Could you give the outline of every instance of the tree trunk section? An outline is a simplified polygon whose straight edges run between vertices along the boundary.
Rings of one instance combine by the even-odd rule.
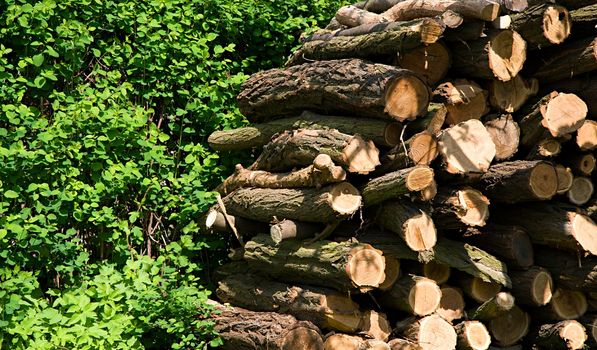
[[[561,44],[570,34],[572,24],[568,10],[564,7],[553,4],[545,3],[531,6],[520,13],[510,15],[512,21],[510,27],[519,33],[527,43],[530,48],[543,48],[555,44]]]
[[[243,218],[243,217],[231,215],[229,213],[228,217],[239,233],[243,237],[250,237],[262,233],[267,232],[268,228],[268,225],[264,223]],[[223,213],[218,209],[214,207],[208,213],[205,218],[205,225],[206,229],[221,233],[233,234],[233,231],[226,220]]]
[[[499,5],[495,3],[486,0],[466,1],[467,2],[452,0],[405,0],[396,4],[381,14],[380,17],[386,21],[402,21],[422,17],[436,16],[439,15],[447,10],[451,10],[461,15],[466,18],[477,19],[488,21],[493,21],[499,15]]]
[[[540,326],[533,338],[534,345],[538,346],[543,349],[566,350],[572,350],[583,349],[587,336],[586,331],[582,324],[574,320],[569,320],[551,324],[545,324]]]
[[[571,169],[560,164],[556,164],[555,167],[558,177],[558,189],[557,194],[562,194],[567,192],[571,188],[573,180],[574,180],[574,176]]]
[[[386,200],[405,195],[412,192],[420,191],[430,186],[434,181],[434,170],[427,166],[416,166],[392,172],[382,176],[373,179],[366,183],[361,190],[361,194],[363,198],[363,203],[365,207],[378,204]]]
[[[446,320],[451,323],[455,320],[461,319],[464,315],[465,302],[462,293],[460,289],[448,286],[441,287],[442,296],[440,301],[440,305],[436,311],[436,313]]]
[[[584,315],[588,309],[588,303],[586,297],[583,292],[565,289],[558,287],[555,291],[549,304],[533,311],[533,315],[542,320],[567,320],[576,319]]]
[[[461,350],[484,350],[488,349],[491,343],[491,337],[487,329],[484,324],[478,321],[464,321],[455,326],[455,328],[457,335],[457,345],[456,349]]]
[[[594,192],[594,188],[593,183],[590,178],[584,177],[575,177],[570,188],[566,194],[568,199],[572,204],[580,206],[586,204],[591,198]]]
[[[447,109],[446,123],[452,125],[472,119],[479,119],[489,111],[487,104],[487,91],[483,90],[479,85],[471,81],[462,79],[458,79],[451,82],[447,82],[438,86],[433,93],[433,97],[434,101],[444,103]]]
[[[584,176],[590,176],[594,170],[596,166],[597,161],[595,156],[591,153],[582,153],[578,152],[561,159],[562,164],[568,166],[572,169],[573,173]]]
[[[544,84],[570,78],[585,73],[593,71],[597,69],[597,38],[593,37],[573,42],[562,46],[555,55],[550,56],[543,62],[533,76]]]
[[[439,287],[434,281],[420,276],[408,275],[399,279],[390,290],[382,294],[379,300],[382,306],[390,309],[402,311],[417,316],[426,316],[436,311],[440,305],[441,291]]]
[[[525,79],[519,75],[517,75],[508,81],[493,80],[489,82],[488,95],[491,106],[503,112],[510,113],[518,111],[530,97],[534,96],[538,93],[539,87],[538,79]]]
[[[550,272],[546,269],[538,266],[534,266],[529,269],[524,271],[511,271],[510,276],[512,280],[512,293],[516,299],[516,304],[537,307],[547,305],[552,299],[554,288],[554,284]]]
[[[418,205],[404,201],[390,201],[382,204],[376,209],[372,213],[376,223],[382,227],[399,235],[409,248],[416,252],[423,252],[431,250],[435,246],[437,238],[437,234],[435,226],[430,216]]]
[[[417,344],[405,339],[396,338],[389,341],[388,344],[390,346],[391,350],[421,350],[422,348]]]
[[[337,333],[339,334],[334,334],[326,338],[324,345],[324,350],[391,350],[390,346],[386,343],[381,341],[376,340],[364,339],[360,337],[345,334],[341,334]]]
[[[591,120],[586,120],[583,124],[577,131],[576,139],[576,143],[582,151],[589,151],[593,150],[597,148],[597,121]]]
[[[453,174],[482,173],[486,171],[494,158],[496,153],[496,147],[491,138],[491,136],[487,130],[479,120],[468,120],[446,129],[441,133],[438,139],[439,152],[443,159],[447,171]],[[466,139],[462,135],[467,135]]]
[[[377,312],[373,310],[369,310],[364,312],[363,321],[361,328],[360,334],[368,338],[383,341],[387,341],[389,337],[392,332],[392,328],[385,314]]]
[[[514,156],[518,150],[520,138],[520,129],[517,123],[513,119],[511,115],[505,115],[499,117],[488,119],[490,120],[485,121],[484,125],[492,140],[496,148],[495,161],[504,161]]]
[[[385,261],[386,265],[385,270],[385,278],[383,282],[379,285],[378,289],[382,291],[386,291],[391,289],[396,282],[400,277],[401,273],[400,272],[401,265],[400,260],[393,257],[385,256]]]
[[[419,345],[422,350],[451,350],[455,349],[457,342],[457,336],[453,327],[446,321],[438,315],[435,314],[418,319],[413,317],[400,322],[398,322],[396,331],[400,332],[406,339]]]
[[[294,239],[300,240],[314,237],[324,229],[323,225],[314,223],[285,219],[270,226],[270,236],[273,241],[278,244],[285,240]]]
[[[486,22],[482,21],[468,21],[470,22],[465,22],[460,26],[456,28],[447,28],[444,34],[443,39],[449,42],[452,50],[453,48],[454,42],[458,42],[463,41],[467,42],[470,41],[474,41],[484,36],[484,34],[486,27]]]
[[[528,333],[530,324],[530,315],[515,305],[512,309],[502,316],[491,320],[488,325],[487,325],[495,341],[496,345],[506,347],[514,345],[517,343]]]
[[[494,297],[500,292],[502,288],[501,284],[490,281],[486,281],[481,278],[470,275],[462,275],[458,280],[459,285],[466,296],[479,303],[484,303]]]
[[[435,223],[443,229],[454,229],[465,228],[468,226],[484,226],[489,215],[489,200],[479,191],[469,187],[456,188],[442,187],[438,192],[432,203],[433,209],[432,216]]]
[[[536,264],[549,270],[557,286],[573,290],[580,290],[586,292],[597,292],[597,259],[593,257],[579,257],[575,254],[572,254],[554,249],[548,248],[538,248],[536,256]]]
[[[514,307],[514,303],[515,299],[510,293],[506,292],[499,292],[493,297],[477,307],[471,310],[467,314],[470,319],[478,320],[487,322],[491,320],[505,315]]]
[[[427,45],[417,47],[409,50],[405,50],[396,56],[396,65],[402,68],[410,70],[415,72],[426,78],[429,85],[432,86],[445,77],[449,70],[451,65],[451,56],[450,52],[446,46],[440,42],[435,42]]]
[[[379,16],[379,15],[353,5],[347,5],[340,8],[336,13],[335,18],[339,23],[348,27],[355,27],[364,24],[371,24],[375,23],[388,22]]]
[[[380,174],[398,170],[417,165],[428,165],[438,156],[438,144],[435,136],[427,131],[423,131],[414,135],[403,143],[397,145],[382,156],[380,161],[381,165],[376,169],[375,173]]]
[[[551,160],[561,154],[562,148],[562,140],[555,138],[551,136],[547,136],[542,139],[532,146],[530,150],[524,159],[529,160]],[[545,130],[542,131],[546,134]]]

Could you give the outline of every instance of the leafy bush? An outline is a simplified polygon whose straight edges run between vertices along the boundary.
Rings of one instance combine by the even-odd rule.
[[[241,83],[254,71],[281,65],[302,30],[327,21],[342,1],[204,0],[6,0],[0,4],[0,348],[21,349],[201,348],[218,343],[207,320],[209,287],[206,270],[222,261],[225,242],[200,234],[200,217],[213,202],[211,190],[237,161],[249,161],[248,154],[220,156],[207,148],[205,139],[213,130],[240,126],[245,123],[233,101]]]

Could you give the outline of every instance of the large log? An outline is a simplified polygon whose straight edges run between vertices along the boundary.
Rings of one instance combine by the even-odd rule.
[[[485,250],[490,253],[495,255],[504,261],[509,266],[523,269],[527,269],[533,265],[534,261],[533,247],[529,237],[524,229],[518,226],[500,225],[491,223],[481,228],[467,228],[462,235],[463,239],[473,245]]]
[[[434,16],[439,15],[447,10],[451,10],[467,18],[484,20],[485,21],[492,21],[497,18],[500,9],[498,4],[484,0],[467,1],[447,0],[405,0],[396,4],[381,14],[380,17],[386,21],[402,21],[422,17]]]
[[[547,304],[552,300],[554,285],[551,275],[547,269],[538,266],[534,266],[524,271],[511,271],[510,276],[512,280],[512,293],[516,299],[516,303],[520,305],[536,306],[543,306]]]
[[[515,299],[510,293],[506,292],[500,292],[496,294],[496,295],[475,308],[471,309],[467,314],[470,319],[478,320],[487,322],[491,320],[505,315],[514,307],[514,303]]]
[[[559,48],[557,53],[547,58],[539,67],[533,76],[544,84],[561,80],[585,73],[593,71],[597,69],[597,38],[593,37],[573,42],[565,45]]]
[[[572,183],[570,188],[566,194],[567,198],[572,204],[580,206],[586,204],[591,198],[594,192],[594,188],[593,183],[591,179],[586,177],[575,177]]]
[[[572,350],[583,349],[587,336],[586,331],[582,324],[574,320],[569,320],[551,324],[542,324],[534,335],[533,333],[532,342],[541,349],[551,349]]]
[[[385,259],[379,250],[373,249],[370,245],[353,242],[344,242],[338,243],[326,241],[319,241],[305,247],[301,242],[287,240],[277,245],[266,235],[258,235],[245,244],[244,258],[253,269],[258,269],[261,274],[284,281],[298,283],[308,282],[309,284],[332,288],[342,291],[356,288],[362,291],[366,291],[379,286],[385,280]]]
[[[272,120],[268,122],[230,130],[216,131],[209,136],[208,142],[212,148],[218,151],[233,151],[263,146],[270,142],[273,136],[286,130],[301,129],[335,129],[346,134],[359,134],[364,140],[372,140],[376,145],[388,147],[397,145],[400,141],[401,123],[374,119],[340,116],[332,116],[322,115],[308,111],[305,111],[298,116]]]
[[[412,72],[386,65],[369,63],[358,59],[341,59],[343,60],[321,61],[289,67],[285,69],[272,69],[254,74],[242,86],[238,99],[240,111],[252,122],[260,122],[275,116],[295,115],[306,109],[324,113],[343,112],[353,115],[402,121],[415,119],[419,115],[425,112],[429,101],[429,91],[424,81]]]
[[[385,26],[384,30],[377,31],[373,28],[367,33],[353,36],[341,35],[333,36],[326,40],[311,40],[303,44],[290,58],[286,63],[287,67],[315,60],[330,60],[348,58],[374,59],[381,56],[395,56],[416,48],[424,44],[435,43],[443,33],[445,27],[438,19],[424,18],[407,22],[395,23]],[[364,26],[373,27],[366,24]]]
[[[417,166],[395,171],[369,181],[362,187],[361,192],[363,199],[363,206],[369,206],[378,204],[386,200],[405,195],[411,192],[420,191],[430,186],[434,181],[434,174],[433,169],[427,166]]]
[[[323,341],[319,329],[311,323],[306,321],[297,321],[293,316],[280,314],[272,312],[254,312],[234,307],[224,306],[214,301],[210,301],[217,311],[211,317],[215,323],[215,329],[223,341],[222,350],[260,350],[264,349],[279,350],[323,350]]]
[[[527,43],[529,47],[536,48],[541,48],[555,44],[561,44],[570,35],[572,22],[568,11],[565,7],[547,3],[532,5],[520,13],[510,15],[511,19],[510,27],[521,35]]]
[[[426,316],[436,311],[440,304],[440,300],[442,295],[439,287],[434,281],[424,277],[412,275],[407,275],[399,279],[390,290],[383,293],[379,299],[379,301],[383,307],[408,313],[417,316]]]
[[[440,135],[438,139],[438,143],[439,151],[446,166],[446,170],[450,173],[462,174],[471,173],[481,173],[486,171],[494,158],[496,153],[496,148],[491,138],[491,136],[481,122],[473,119],[458,124],[444,130]]]
[[[375,173],[381,174],[409,167],[415,165],[428,165],[438,156],[438,145],[435,136],[428,131],[424,130],[414,135],[403,143],[397,145],[382,156],[380,161],[381,165],[377,167]]]
[[[408,340],[419,345],[422,350],[451,350],[455,349],[457,342],[457,336],[453,327],[445,320],[438,315],[433,314],[419,319],[413,317],[397,323],[396,331],[400,333]]]
[[[450,52],[446,46],[440,42],[436,42],[409,50],[405,50],[397,55],[396,60],[396,65],[403,68],[416,72],[426,78],[429,85],[434,85],[442,79],[449,71],[451,64],[451,56]]]
[[[465,228],[468,226],[484,226],[489,215],[489,200],[479,191],[469,187],[456,188],[442,187],[438,192],[432,202],[433,209],[432,216],[437,225],[443,229],[452,229]]]
[[[536,264],[549,270],[556,285],[573,290],[579,290],[587,292],[597,292],[597,259],[593,257],[578,257],[577,255],[549,248],[537,247]]]
[[[597,72],[579,75],[572,78],[567,77],[549,84],[542,85],[542,89],[545,93],[552,91],[558,91],[566,93],[574,93],[579,97],[587,104],[589,115],[597,115],[597,100],[593,97],[597,95]]]
[[[434,90],[433,95],[434,101],[444,103],[447,109],[446,123],[452,125],[472,119],[479,119],[489,111],[487,104],[487,91],[482,89],[479,85],[474,82],[463,79],[457,79],[452,82],[448,82],[441,84]]]
[[[397,234],[406,244],[412,250],[418,252],[423,252],[431,250],[435,246],[437,238],[436,228],[430,216],[425,212],[423,207],[406,201],[389,201],[382,204],[372,212],[372,216],[378,225]]]
[[[530,315],[515,305],[513,308],[504,315],[491,320],[487,325],[492,335],[496,345],[506,347],[514,345],[517,343],[528,333],[530,324]]]
[[[319,154],[326,154],[337,164],[344,166],[350,172],[366,174],[374,170],[379,163],[379,151],[371,141],[365,141],[358,135],[353,136],[341,133],[335,130],[322,130],[300,129],[283,132],[265,146],[262,153],[250,168],[252,170],[265,170],[275,172],[285,171],[297,166],[306,166],[311,165]]]
[[[529,98],[537,94],[539,89],[538,79],[525,79],[519,75],[518,75],[507,81],[502,81],[495,79],[490,81],[488,90],[489,94],[489,101],[492,107],[496,108],[503,112],[512,113],[520,109]]]
[[[453,42],[451,46],[453,56],[453,68],[462,75],[476,78],[489,79],[497,79],[502,81],[506,81],[510,80],[517,75],[522,68],[526,58],[526,42],[517,32],[509,30],[491,31],[486,37],[466,42]]]
[[[487,329],[484,324],[478,321],[464,321],[454,326],[458,337],[457,342],[457,350],[484,350],[488,349],[491,343],[491,337]]]
[[[517,152],[520,140],[520,129],[517,123],[513,119],[511,115],[504,115],[489,118],[485,121],[484,125],[492,140],[496,148],[495,161],[501,161],[506,160],[514,156]]]

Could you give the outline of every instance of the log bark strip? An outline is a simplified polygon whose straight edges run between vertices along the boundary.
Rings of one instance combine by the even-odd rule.
[[[582,349],[587,338],[586,330],[578,321],[572,320],[568,320],[552,324],[547,324],[541,325],[533,339],[535,345],[541,347],[539,348],[552,349],[573,350]]]
[[[340,112],[367,117],[390,119],[401,121],[414,119],[425,112],[429,101],[429,91],[424,81],[412,72],[385,65],[369,63],[356,59],[341,59],[343,60],[321,61],[294,66],[284,69],[272,69],[254,74],[242,86],[238,99],[240,111],[252,122],[261,122],[274,116],[295,115],[306,109],[325,113]]]
[[[486,251],[497,256],[510,266],[522,269],[526,269],[532,266],[534,262],[533,246],[529,237],[524,229],[518,226],[504,225],[500,225],[491,223],[481,228],[468,228],[462,235],[465,241]]]
[[[568,10],[565,7],[552,4],[545,3],[531,6],[520,13],[510,15],[512,20],[510,27],[521,35],[527,43],[530,48],[543,48],[555,44],[561,44],[570,35],[572,23]]]
[[[484,350],[488,349],[491,343],[491,337],[487,329],[484,324],[478,321],[464,321],[454,326],[458,337],[457,340],[457,350]]]
[[[534,306],[534,307],[547,305],[552,299],[554,288],[554,284],[550,273],[547,269],[533,265],[530,269],[522,271],[511,271],[510,276],[512,280],[512,293],[516,299],[516,303],[520,305]]]
[[[414,318],[410,318],[402,321],[397,324],[396,331],[400,332],[408,340],[419,345],[422,350],[451,350],[455,349],[457,342],[457,336],[453,327],[438,315],[431,315],[418,319]]]
[[[495,161],[501,161],[506,160],[514,156],[518,149],[520,138],[520,128],[510,115],[505,115],[500,117],[490,118],[485,121],[484,125],[492,140],[496,148]]]
[[[377,204],[389,199],[398,197],[407,194],[411,192],[420,191],[430,186],[434,181],[434,170],[427,166],[418,166],[404,169],[389,173],[380,177],[375,178],[366,183],[361,190],[364,206],[369,206]]]
[[[544,84],[574,77],[574,76],[597,70],[597,37],[572,42],[559,48],[558,53],[548,58],[538,69],[533,76]]]
[[[438,138],[439,153],[440,153],[446,166],[447,171],[454,174],[481,173],[486,171],[494,158],[496,153],[496,148],[487,130],[479,120],[469,120],[453,126],[444,130]],[[466,139],[463,135],[467,135]]]
[[[440,305],[441,291],[439,287],[434,281],[424,277],[412,275],[407,275],[398,280],[390,290],[383,293],[379,300],[382,305],[387,308],[401,311],[418,316],[426,316],[436,311]]]
[[[505,82],[498,80],[492,80],[489,84],[488,93],[491,106],[504,112],[511,113],[515,112],[520,109],[529,98],[537,94],[539,89],[539,84],[537,79],[524,79],[521,75],[517,75],[510,80]]]

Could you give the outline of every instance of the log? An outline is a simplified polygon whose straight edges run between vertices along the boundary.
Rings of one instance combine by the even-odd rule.
[[[554,285],[550,272],[546,269],[538,266],[534,266],[524,271],[511,271],[510,276],[512,280],[512,287],[511,292],[516,299],[516,303],[520,305],[532,306],[534,307],[547,305],[551,300],[553,295]]]
[[[530,318],[529,313],[522,311],[519,307],[515,306],[503,316],[491,320],[487,325],[492,335],[496,345],[506,347],[514,345],[517,343],[528,333],[530,324]]]
[[[382,21],[402,21],[422,17],[436,16],[439,15],[447,10],[451,10],[461,15],[466,18],[477,19],[488,21],[492,21],[497,18],[499,11],[499,5],[489,1],[484,0],[472,1],[440,0],[433,1],[431,0],[405,0],[396,4],[381,14],[380,15]]]
[[[561,159],[561,163],[568,166],[572,169],[573,173],[583,176],[589,176],[594,170],[596,166],[597,161],[595,156],[591,153],[576,153]]]
[[[514,156],[518,149],[520,137],[520,129],[517,123],[513,119],[511,115],[503,115],[485,121],[484,125],[492,140],[496,148],[495,161],[501,161],[506,160]]]
[[[579,290],[587,292],[597,292],[597,260],[593,257],[579,257],[574,254],[569,253],[550,248],[536,247],[537,251],[536,258],[536,264],[549,270],[556,285],[573,290]]]
[[[551,324],[542,324],[533,338],[534,345],[535,345],[542,349],[560,349],[564,350],[568,349],[572,350],[583,349],[587,336],[586,331],[582,324],[574,320],[569,320]]]
[[[482,89],[479,85],[474,82],[463,79],[458,79],[451,82],[447,82],[439,85],[433,92],[433,98],[435,102],[440,102],[445,104],[447,109],[446,123],[452,125],[472,119],[479,119],[489,111],[487,104],[487,91]]]
[[[597,243],[593,233],[597,231],[597,225],[587,216],[577,212],[577,208],[566,204],[557,202],[543,203],[536,202],[531,205],[521,205],[502,207],[493,211],[495,219],[505,223],[521,226],[526,230],[533,243],[550,246],[575,252],[580,249],[584,250],[593,255],[597,254]],[[536,224],[541,222],[541,226]]]
[[[502,285],[498,283],[485,281],[481,278],[472,276],[463,275],[458,279],[458,283],[465,295],[479,303],[484,303],[492,298],[498,294],[502,290]]]
[[[258,235],[245,245],[244,258],[253,269],[259,269],[260,273],[281,281],[300,283],[306,281],[312,284],[344,291],[355,288],[361,291],[367,291],[380,285],[385,280],[385,260],[381,252],[366,244],[361,244],[354,242],[339,242],[319,241],[305,247],[299,242],[288,240],[276,245],[268,235]]]
[[[572,10],[587,6],[594,4],[594,0],[558,0],[558,3],[567,8]]]
[[[573,24],[574,29],[572,35],[579,34],[578,36],[587,36],[587,32],[588,33],[594,32],[597,25],[597,3],[593,3],[588,5],[581,8],[570,11],[570,18]]]
[[[437,232],[433,221],[429,215],[424,211],[422,207],[414,203],[403,202],[399,201],[388,201],[376,208],[373,215],[375,222],[382,227],[395,233],[404,241],[409,248],[416,252],[423,252],[431,250],[435,246],[437,238]]]
[[[456,41],[451,44],[454,69],[462,75],[475,78],[490,79],[497,79],[501,81],[508,81],[517,75],[522,68],[526,58],[526,43],[522,37],[517,32],[510,30],[490,31],[487,36],[466,42],[460,42]]]
[[[562,194],[566,192],[571,188],[574,177],[571,169],[560,164],[556,164],[555,167],[558,177],[558,189],[557,194]]]
[[[344,334],[333,334],[326,338],[323,349],[326,350],[392,350],[387,343],[375,340],[370,340],[361,338],[361,337]]]
[[[544,161],[530,161],[518,160],[516,161],[502,162],[491,166],[486,173],[481,176],[479,185],[481,186],[483,192],[492,202],[513,203],[542,200],[549,200],[556,194],[558,186],[558,180],[556,171],[553,165]]]
[[[396,338],[389,341],[388,344],[390,346],[391,350],[422,350],[422,348],[417,344],[405,339]]]
[[[434,170],[427,166],[416,166],[409,168],[395,171],[369,181],[362,187],[361,192],[363,199],[363,203],[365,207],[378,204],[389,199],[396,198],[412,192],[420,191],[430,186],[434,181]]]
[[[358,333],[360,334],[367,337],[367,338],[379,340],[384,342],[388,340],[389,336],[392,332],[392,328],[385,314],[377,312],[373,310],[369,310],[364,313],[362,327],[361,331]]]
[[[447,113],[447,109],[444,104],[436,103],[430,103],[427,113],[423,116],[415,120],[408,123],[406,127],[405,132],[408,136],[412,136],[416,134],[424,131],[434,136],[438,135],[440,133],[445,121]]]
[[[368,11],[358,6],[351,5],[347,5],[340,8],[337,12],[334,18],[341,24],[348,27],[355,27],[364,24],[370,24],[374,23],[389,22],[379,17],[379,15]]]
[[[474,320],[472,321],[464,321],[456,325],[455,328],[457,335],[457,350],[484,350],[488,349],[491,343],[491,337],[487,329],[483,323]]]
[[[438,308],[440,304],[440,300],[442,295],[439,287],[434,281],[421,276],[407,275],[399,279],[390,290],[383,293],[379,299],[380,304],[385,308],[402,311],[417,316],[425,316],[435,312]]]
[[[510,293],[506,292],[500,292],[496,294],[496,295],[477,307],[472,309],[467,313],[469,318],[472,319],[487,322],[491,320],[505,315],[514,307],[514,303],[515,299]]]
[[[313,237],[323,230],[323,226],[319,224],[292,220],[285,219],[270,226],[270,236],[273,242],[278,244],[287,239],[297,239],[299,240]]]
[[[587,299],[583,292],[564,289],[560,287],[556,289],[549,304],[537,309],[532,313],[539,319],[546,320],[567,320],[576,319],[582,316],[587,312],[588,306]]]
[[[530,6],[522,12],[510,15],[512,21],[510,27],[521,35],[527,43],[529,48],[542,48],[556,44],[561,44],[570,35],[571,31],[572,22],[568,11],[565,7],[547,3]]]
[[[372,140],[377,146],[390,147],[397,145],[400,141],[401,123],[374,119],[369,119],[354,117],[322,115],[307,111],[303,111],[299,116],[272,120],[268,122],[230,130],[216,131],[209,136],[208,142],[213,149],[219,151],[233,151],[264,146],[277,134],[286,130],[301,129],[335,129],[346,134],[359,134],[364,140]]]
[[[413,317],[402,321],[397,324],[396,331],[402,334],[404,338],[420,346],[422,350],[450,350],[455,349],[457,342],[457,336],[453,327],[446,321],[438,315],[433,314],[419,319]]]
[[[468,226],[484,226],[489,215],[489,200],[480,192],[470,187],[455,188],[443,187],[438,192],[432,202],[433,209],[432,216],[435,223],[444,229],[454,229],[465,228]]]
[[[497,0],[493,2],[495,2],[499,4],[502,10],[502,11],[507,12],[505,11],[519,12],[524,11],[528,6],[528,1],[526,0]]]
[[[239,216],[229,215],[228,216],[232,223],[236,228],[241,237],[250,237],[267,231],[268,224],[251,220]],[[230,234],[233,233],[222,212],[216,208],[211,208],[205,218],[205,225],[206,229],[221,233],[226,233]]]
[[[554,158],[560,154],[562,150],[562,140],[554,138],[551,136],[547,136],[542,139],[532,146],[525,158],[527,160],[549,160]],[[545,130],[542,131],[545,133]]]
[[[500,225],[491,223],[481,228],[467,228],[462,235],[466,242],[485,250],[499,258],[509,266],[522,269],[526,269],[532,266],[534,262],[533,246],[529,237],[524,229],[518,226],[504,225]]]
[[[488,92],[489,102],[491,106],[503,112],[512,113],[518,111],[530,97],[535,96],[538,92],[539,88],[538,79],[526,79],[519,75],[517,75],[507,81],[502,81],[494,79],[489,82]]]
[[[486,172],[496,153],[496,148],[487,130],[479,120],[468,120],[443,130],[438,139],[439,152],[442,157],[448,172],[454,174],[479,173]]]
[[[484,32],[486,28],[486,22],[482,21],[470,21],[462,23],[462,25],[456,28],[448,28],[445,30],[443,39],[450,42],[450,46],[452,46],[454,42],[465,41],[471,41],[476,40],[484,36]]]
[[[591,120],[585,120],[582,126],[577,130],[576,141],[577,146],[583,151],[588,151],[592,150],[597,149],[597,121]]]
[[[544,84],[573,77],[585,73],[593,71],[597,69],[597,38],[593,37],[576,41],[565,45],[559,48],[557,53],[551,56],[540,65],[533,76]]]
[[[234,307],[225,306],[211,300],[209,304],[214,305],[217,312],[210,317],[216,323],[214,328],[223,341],[222,350],[259,350],[263,349],[280,350],[323,350],[323,342],[320,331],[312,323],[304,321],[297,321],[293,316],[267,312],[254,312]]]
[[[428,165],[438,156],[438,147],[436,138],[432,134],[427,131],[423,131],[414,135],[402,144],[397,145],[381,157],[381,165],[376,168],[376,174],[381,174],[417,165]]]
[[[586,329],[588,334],[588,338],[586,342],[590,347],[594,348],[597,344],[597,316],[594,314],[586,314],[578,320]]]
[[[306,109],[324,113],[343,112],[352,115],[402,121],[414,119],[425,112],[429,101],[429,91],[424,81],[412,72],[385,65],[369,63],[358,59],[341,59],[343,60],[321,61],[294,66],[284,69],[272,69],[254,74],[242,85],[240,93],[237,98],[240,110],[251,122],[260,122],[275,116],[295,115]]]
[[[306,166],[311,165],[319,154],[326,154],[337,164],[344,166],[350,172],[366,174],[374,170],[379,163],[379,151],[371,141],[365,141],[358,135],[353,136],[341,133],[335,130],[320,130],[300,129],[291,131],[286,131],[280,134],[268,144],[264,148],[262,153],[250,168],[252,170],[265,170],[273,172],[279,172],[289,170],[297,166]]]
[[[396,65],[402,68],[410,70],[417,73],[426,78],[429,85],[434,85],[446,76],[451,65],[451,55],[447,47],[440,42],[435,42],[426,45],[417,47],[410,50],[404,50],[396,55]]]
[[[406,261],[402,266],[404,271],[409,274],[421,276],[425,277],[434,281],[436,284],[441,285],[447,282],[450,276],[451,271],[449,266],[432,261],[423,264],[415,262]]]
[[[386,256],[385,259],[386,266],[385,269],[385,278],[383,282],[379,285],[378,289],[382,291],[386,291],[391,289],[395,283],[400,277],[400,269],[401,265],[400,260],[393,257]]]
[[[455,320],[461,319],[464,315],[465,302],[462,293],[460,289],[448,286],[441,287],[442,296],[440,302],[440,304],[436,312],[439,315],[447,321],[451,323]]]
[[[311,40],[303,44],[286,62],[286,66],[292,66],[316,60],[328,60],[352,58],[374,59],[380,57],[396,56],[417,48],[424,44],[436,43],[444,31],[444,25],[438,19],[428,18],[424,18],[411,21],[383,25],[383,30],[376,30],[375,25],[364,24],[357,29],[365,33],[357,35],[345,35],[352,33],[337,34],[323,40]]]
[[[323,329],[352,333],[360,332],[365,315],[359,310],[359,305],[349,299],[347,295],[323,288],[294,286],[272,281],[249,274],[230,275],[219,282],[217,293],[219,299],[223,302],[254,311],[264,311],[290,314],[299,320],[308,321]]]
[[[570,188],[566,194],[568,199],[572,204],[580,206],[588,203],[592,196],[594,192],[594,187],[592,182],[590,178],[584,177],[575,177]]]
[[[597,72],[579,75],[572,78],[567,77],[562,80],[551,83],[550,84],[542,85],[542,89],[544,92],[557,91],[568,93],[574,93],[586,103],[589,111],[589,115],[597,115],[597,99],[593,99],[597,92]]]

